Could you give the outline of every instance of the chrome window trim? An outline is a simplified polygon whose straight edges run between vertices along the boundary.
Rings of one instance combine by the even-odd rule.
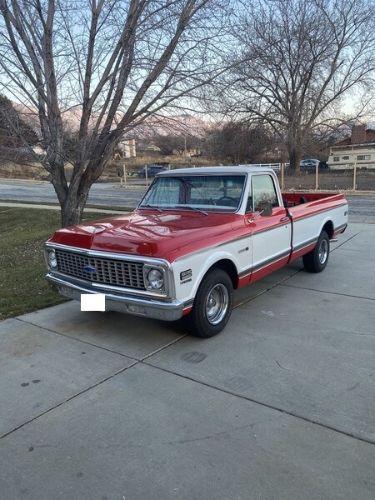
[[[232,214],[236,214],[241,213],[243,203],[247,189],[248,181],[250,176],[247,172],[235,174],[233,172],[223,173],[196,173],[192,172],[191,174],[183,174],[186,176],[231,176],[236,175],[244,177],[244,181],[240,198],[239,203],[235,211],[220,210],[206,209],[209,213]],[[136,207],[136,210],[151,209],[154,207],[143,207],[141,206],[146,196],[151,188],[158,178],[171,177],[182,177],[177,175],[173,176],[172,174],[166,175],[157,174],[142,197],[140,201]],[[177,209],[169,208],[163,207],[163,210],[179,210]],[[157,207],[154,208],[157,210]]]
[[[252,173],[251,176],[250,190],[249,193],[251,192],[252,200],[252,205],[253,211],[248,213],[255,213],[254,210],[253,184],[253,181],[252,183],[253,177],[260,176],[265,176],[266,175],[270,177],[273,183],[278,202],[278,207],[272,207],[275,208],[284,208],[284,204],[282,199],[282,195],[278,181],[276,176],[275,173],[269,172],[261,172],[257,173]]]

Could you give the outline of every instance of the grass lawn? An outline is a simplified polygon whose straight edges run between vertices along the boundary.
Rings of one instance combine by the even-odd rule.
[[[44,278],[46,270],[42,251],[43,244],[59,225],[59,219],[60,215],[58,211],[39,209],[16,208],[0,207],[0,320],[63,302],[64,300]],[[85,215],[85,218],[96,219],[111,215],[95,213]]]

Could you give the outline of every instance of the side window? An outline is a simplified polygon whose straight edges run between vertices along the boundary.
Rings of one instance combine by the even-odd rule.
[[[369,160],[371,159],[371,155],[357,155],[357,160],[361,161],[365,160]]]
[[[274,207],[278,207],[279,205],[277,194],[274,183],[273,178],[269,175],[254,175],[252,178],[252,194],[254,211],[260,211],[264,209],[266,204],[270,204]]]

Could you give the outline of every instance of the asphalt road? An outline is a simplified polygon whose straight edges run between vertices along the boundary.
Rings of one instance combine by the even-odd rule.
[[[23,201],[39,203],[56,203],[57,199],[53,187],[49,182],[37,181],[15,180],[8,180],[0,179],[0,201]],[[139,201],[146,188],[141,186],[136,186],[128,188],[122,188],[119,183],[98,183],[93,185],[89,196],[88,203],[95,205],[114,207],[135,207]]]
[[[304,272],[299,261],[236,293],[236,307],[225,330],[215,338],[204,340],[188,336],[182,325],[165,323],[114,313],[82,313],[77,302],[70,302],[0,322],[0,500],[72,500],[217,500],[240,499],[248,500],[347,499],[373,500],[375,496],[375,409],[374,358],[375,290],[371,272],[375,247],[375,225],[353,223],[334,245],[328,265],[324,272],[315,275]]]
[[[39,203],[56,203],[57,201],[55,193],[52,186],[49,182],[17,180],[10,180],[0,179],[0,201],[23,201]],[[92,188],[89,196],[88,203],[95,205],[114,207],[135,207],[139,201],[146,188],[138,186],[122,188],[119,183],[97,183]],[[348,196],[350,207],[351,221],[375,222],[375,191],[373,195],[358,195]]]

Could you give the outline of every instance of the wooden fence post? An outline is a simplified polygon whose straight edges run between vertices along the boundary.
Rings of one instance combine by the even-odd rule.
[[[353,191],[356,191],[356,186],[357,170],[357,162],[354,163],[353,174]]]
[[[127,184],[127,180],[126,165],[124,161],[123,168],[123,174],[124,182],[124,186],[125,188]]]

